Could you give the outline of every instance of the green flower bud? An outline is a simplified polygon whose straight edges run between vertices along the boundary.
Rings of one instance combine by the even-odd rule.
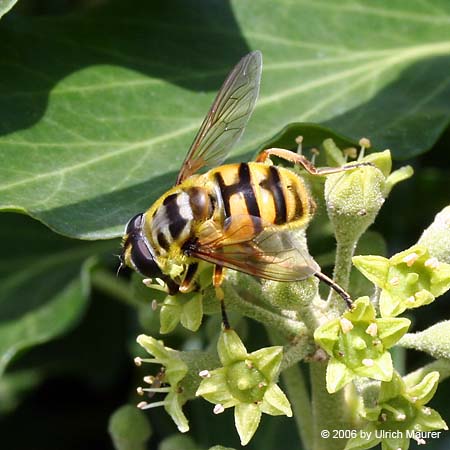
[[[217,446],[210,447],[209,450],[235,450],[234,448],[226,447],[224,447],[220,445],[215,445]]]
[[[409,249],[395,255],[389,259],[379,256],[355,256],[352,260],[354,264],[369,280],[382,289],[380,297],[380,312],[383,317],[397,316],[407,309],[414,308],[431,303],[437,296],[441,295],[450,288],[450,264],[442,263],[430,255],[426,248],[418,244]]]
[[[353,242],[358,239],[361,235],[373,222],[380,209],[384,202],[385,179],[381,171],[375,167],[368,166],[354,168],[355,170],[333,174],[328,176],[325,183],[325,196],[328,214],[333,225],[337,240],[341,242]]]
[[[186,435],[174,434],[164,439],[159,445],[158,450],[200,450],[200,448],[190,437]]]
[[[382,152],[372,153],[354,163],[372,163],[372,166],[357,167],[354,171],[349,171],[328,175],[325,185],[325,197],[329,216],[334,226],[336,237],[341,243],[354,243],[373,222],[380,209],[393,186],[399,182],[410,177],[413,172],[411,167],[407,166],[391,173],[392,163],[391,153],[388,149]],[[330,139],[323,143],[327,156],[331,161],[341,163],[336,165],[343,165],[342,160],[338,155],[338,149]],[[362,147],[370,146],[370,142],[364,138],[359,142]]]
[[[262,284],[264,297],[272,305],[280,309],[291,310],[295,311],[299,309],[299,303],[306,305],[311,305],[318,292],[318,279],[314,277],[310,277],[299,282],[291,283],[284,283],[268,280],[264,280]]]
[[[163,406],[176,424],[180,432],[185,432],[189,430],[188,422],[182,411],[182,406],[187,401],[180,386],[180,383],[188,373],[188,367],[185,362],[181,360],[179,352],[170,348],[164,346],[163,342],[146,335],[139,335],[137,341],[153,358],[146,359],[138,357],[134,360],[139,367],[143,363],[153,363],[160,366],[160,372],[154,377],[148,376],[143,379],[151,387],[142,388],[138,388],[138,392],[141,396],[147,393],[151,395],[155,393],[168,393],[163,401],[150,403],[143,401],[138,404],[139,409],[149,409],[154,407]]]
[[[450,206],[447,206],[439,213],[435,217],[433,222],[423,233],[418,242],[418,244],[427,248],[431,256],[436,258],[440,261],[444,263],[450,264]]]
[[[230,407],[235,407],[235,423],[242,445],[246,445],[254,434],[259,424],[262,413],[273,415],[283,415],[292,416],[291,408],[288,400],[276,383],[282,359],[282,347],[275,346],[261,349],[249,354],[239,337],[233,330],[223,330],[217,344],[218,355],[224,367],[209,371],[201,371],[202,380],[196,394],[215,404],[214,412],[217,414]]]
[[[326,374],[327,390],[331,393],[338,391],[348,383],[357,377],[366,377],[387,382],[392,378],[393,370],[392,359],[387,349],[394,345],[406,332],[410,324],[409,320],[401,318],[377,319],[375,315],[375,310],[368,297],[362,297],[355,300],[353,309],[344,313],[342,317],[331,321],[316,329],[314,336],[315,340],[330,356]]]
[[[124,405],[114,412],[109,421],[108,429],[116,449],[125,450],[143,450],[146,448],[146,444],[152,434],[152,430],[149,422],[146,416],[131,405]]]
[[[415,333],[407,334],[400,340],[399,345],[428,353],[436,359],[445,359],[450,360],[450,321],[447,320],[436,324],[423,331]]]

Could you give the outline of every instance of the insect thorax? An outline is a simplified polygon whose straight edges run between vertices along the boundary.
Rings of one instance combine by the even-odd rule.
[[[181,249],[187,240],[191,239],[195,233],[195,227],[198,223],[207,219],[212,215],[212,206],[210,198],[206,189],[202,187],[189,186],[190,183],[184,183],[172,189],[159,199],[152,208],[146,212],[145,233],[150,239],[158,255],[164,257],[181,252]]]

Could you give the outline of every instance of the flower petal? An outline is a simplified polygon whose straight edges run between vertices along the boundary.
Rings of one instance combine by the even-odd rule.
[[[355,373],[359,376],[371,378],[376,380],[385,381],[391,381],[393,374],[393,367],[392,358],[389,352],[387,351],[378,358],[372,360],[372,365],[368,366],[364,366],[364,365],[354,369]]]
[[[247,351],[244,345],[239,337],[235,331],[230,329],[227,329],[222,331],[218,341],[217,349],[222,365],[226,366],[233,363],[233,362],[245,360],[248,356]]]
[[[326,381],[327,391],[330,393],[334,393],[341,389],[347,384],[353,380],[356,376],[354,372],[347,368],[347,366],[333,358],[331,358],[328,364],[326,374]]]
[[[413,402],[419,405],[424,405],[429,402],[434,395],[437,389],[439,380],[439,372],[434,371],[427,374],[419,383],[414,386],[408,388],[407,393]]]
[[[237,403],[230,392],[226,378],[226,368],[221,368],[210,371],[210,376],[202,380],[196,392],[196,396],[200,396],[204,398],[208,401],[214,404],[221,404],[226,408],[232,406]]]
[[[381,318],[376,320],[378,331],[378,336],[381,340],[385,348],[389,348],[396,344],[400,339],[408,330],[411,323],[409,319],[403,318]]]
[[[285,415],[292,418],[292,410],[288,399],[284,393],[278,385],[274,384],[269,386],[265,393],[261,407],[262,412],[273,416],[280,415]]]
[[[246,445],[250,441],[257,429],[259,425],[261,416],[261,411],[259,406],[252,403],[248,404],[244,403],[241,403],[235,406],[235,425],[241,440],[241,445]]]
[[[273,381],[278,375],[279,370],[281,363],[283,352],[283,348],[280,346],[274,346],[272,347],[263,348],[250,354],[249,359],[253,362],[260,372],[264,375],[268,382]]]
[[[194,332],[198,330],[201,324],[203,316],[203,303],[201,295],[196,295],[184,304],[182,308],[181,313],[180,320],[182,325],[189,330]]]
[[[171,296],[167,296],[161,308],[160,313],[160,333],[165,334],[169,333],[174,330],[180,321],[180,317],[182,308],[180,304],[175,297]]]
[[[183,433],[187,432],[189,429],[188,421],[182,410],[181,405],[181,397],[174,392],[170,392],[165,399],[166,405],[165,403],[164,407],[167,412],[171,417],[177,426],[179,431]]]

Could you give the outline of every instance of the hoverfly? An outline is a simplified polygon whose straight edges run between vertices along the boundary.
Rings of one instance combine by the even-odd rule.
[[[262,63],[262,55],[258,50],[244,56],[231,72],[220,89],[182,165],[174,187],[161,196],[146,212],[137,214],[127,224],[122,244],[121,263],[134,269],[146,277],[163,281],[169,294],[186,293],[196,289],[196,278],[199,272],[199,262],[205,261],[214,265],[213,284],[221,301],[224,324],[228,328],[220,286],[223,279],[223,268],[229,268],[266,279],[288,282],[298,281],[314,275],[335,289],[350,307],[350,295],[320,271],[320,267],[298,242],[293,231],[306,227],[313,213],[314,203],[302,178],[291,170],[270,164],[269,156],[274,155],[300,165],[311,174],[320,175],[353,169],[359,165],[348,165],[338,168],[317,168],[303,156],[288,150],[274,148],[262,151],[254,162],[220,165],[241,136],[255,105],[259,91]],[[199,169],[209,167],[209,171],[199,175]]]

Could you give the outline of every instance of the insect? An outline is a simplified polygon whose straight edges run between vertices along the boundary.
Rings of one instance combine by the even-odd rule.
[[[159,198],[146,212],[138,214],[128,222],[122,244],[121,264],[132,268],[147,277],[164,281],[168,294],[191,292],[197,288],[196,278],[199,272],[199,262],[205,261],[214,265],[213,280],[217,295],[221,301],[224,326],[228,327],[221,285],[226,267],[266,279],[289,282],[301,280],[313,275],[326,283],[339,293],[350,307],[351,301],[349,294],[320,271],[320,267],[296,239],[294,230],[306,227],[313,213],[314,204],[301,177],[289,169],[270,164],[271,154],[299,165],[313,175],[324,175],[345,170],[355,169],[358,165],[348,165],[338,168],[317,168],[303,156],[288,150],[273,148],[262,151],[254,162],[220,165],[242,134],[254,107],[259,91],[262,63],[261,52],[255,51],[242,58],[229,75],[217,95],[180,169],[175,186]],[[206,173],[198,174],[199,169],[210,168]]]

